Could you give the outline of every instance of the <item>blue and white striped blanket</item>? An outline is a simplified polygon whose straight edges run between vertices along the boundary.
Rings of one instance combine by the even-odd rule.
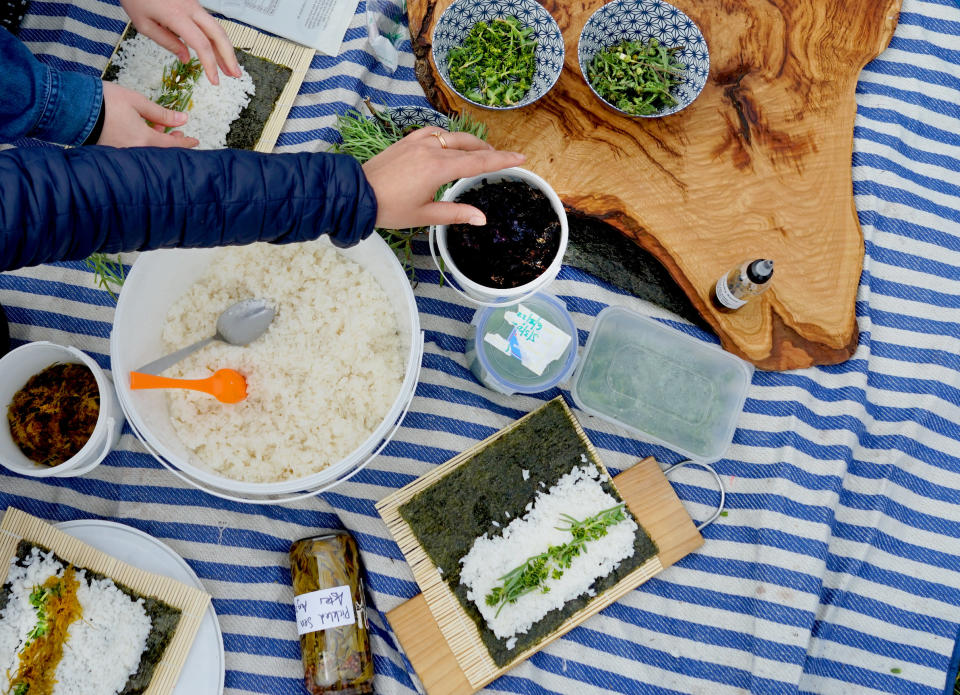
[[[866,67],[858,84],[853,181],[866,252],[856,308],[861,340],[853,358],[841,365],[782,373],[756,372],[732,447],[716,466],[728,488],[727,513],[705,531],[705,546],[487,687],[489,692],[536,693],[899,693],[918,695],[943,692],[960,623],[960,10],[954,0],[906,0],[890,49]],[[462,349],[472,311],[439,284],[420,248],[417,298],[427,338],[423,372],[409,416],[388,449],[353,481],[318,499],[266,508],[224,502],[183,485],[153,461],[128,432],[105,464],[81,479],[36,481],[0,474],[0,509],[11,504],[51,520],[99,517],[130,524],[164,540],[185,557],[210,591],[225,634],[227,693],[297,693],[301,674],[286,553],[292,540],[341,524],[353,531],[364,553],[372,601],[385,612],[418,592],[409,570],[374,509],[374,502],[556,395],[501,397],[478,386],[466,368]],[[334,139],[335,116],[367,97],[387,105],[426,104],[414,77],[408,43],[396,74],[386,74],[367,51],[362,3],[338,58],[316,56],[278,144],[279,151],[322,150]],[[114,305],[81,264],[71,263],[0,275],[0,301],[7,309],[15,344],[41,338],[76,345],[108,367],[108,340]],[[21,36],[48,63],[95,74],[103,67],[126,21],[114,0],[34,1]],[[551,289],[569,304],[584,342],[596,314],[607,304],[630,306],[706,341],[712,338],[655,306],[643,303],[568,267]],[[581,420],[612,470],[651,454],[666,465],[680,457],[584,415]],[[378,694],[412,693],[417,686],[381,615],[372,614]],[[684,468],[673,483],[694,518],[705,518],[717,497],[708,474]]]

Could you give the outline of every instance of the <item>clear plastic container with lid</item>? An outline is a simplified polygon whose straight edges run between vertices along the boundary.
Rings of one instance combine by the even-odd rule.
[[[508,395],[516,393],[537,393],[551,389],[567,379],[575,366],[578,344],[577,331],[569,312],[562,301],[546,293],[538,293],[518,303],[486,307],[477,311],[472,322],[474,329],[467,340],[466,355],[469,367],[480,383],[495,391]]]
[[[702,342],[635,312],[619,307],[608,307],[599,313],[586,345],[580,366],[572,381],[571,396],[583,411],[624,427],[648,439],[677,451],[695,461],[705,463],[720,459],[732,440],[754,370],[753,366],[715,346]]]

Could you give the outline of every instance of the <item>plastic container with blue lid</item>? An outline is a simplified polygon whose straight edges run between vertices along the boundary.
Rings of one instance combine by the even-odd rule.
[[[476,312],[472,322],[473,328],[466,344],[466,356],[470,370],[481,383],[492,390],[508,395],[517,393],[530,394],[548,390],[567,380],[575,367],[578,344],[577,330],[564,302],[546,293],[538,293],[518,303],[484,307]]]
[[[752,378],[753,366],[716,346],[703,342],[635,312],[619,307],[608,307],[599,313],[585,347],[581,363],[571,382],[571,395],[581,410],[623,427],[645,438],[670,448],[699,463],[707,463],[719,459],[731,443]]]

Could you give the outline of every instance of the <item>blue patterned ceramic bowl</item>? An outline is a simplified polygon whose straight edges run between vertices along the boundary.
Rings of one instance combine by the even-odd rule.
[[[399,107],[389,107],[387,110],[396,125],[403,129],[413,126],[418,127],[435,126],[448,130],[449,120],[447,116],[428,107],[416,106],[401,106]]]
[[[519,108],[529,105],[546,94],[553,86],[559,77],[564,63],[564,41],[558,25],[549,12],[533,0],[456,0],[441,15],[434,28],[432,39],[432,56],[439,74],[448,87],[466,101],[482,108],[497,110]],[[497,107],[481,104],[471,100],[454,88],[450,81],[447,57],[450,50],[461,46],[470,30],[478,22],[516,16],[522,25],[533,28],[538,44],[535,52],[536,70],[531,88],[516,105]]]
[[[578,60],[581,73],[591,90],[604,104],[622,114],[632,117],[660,117],[674,114],[692,103],[704,87],[709,73],[709,54],[706,42],[700,29],[684,12],[662,0],[615,0],[603,6],[590,17],[582,30],[578,44]],[[684,46],[676,57],[687,66],[683,81],[671,91],[679,103],[674,106],[646,116],[638,116],[625,112],[601,97],[587,79],[589,65],[596,53],[623,41],[646,40],[655,38],[666,47]]]

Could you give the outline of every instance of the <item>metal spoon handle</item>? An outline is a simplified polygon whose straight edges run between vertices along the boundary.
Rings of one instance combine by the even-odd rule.
[[[151,362],[135,370],[141,373],[155,375],[159,374],[163,371],[177,363],[191,354],[217,339],[217,336],[211,336]]]

